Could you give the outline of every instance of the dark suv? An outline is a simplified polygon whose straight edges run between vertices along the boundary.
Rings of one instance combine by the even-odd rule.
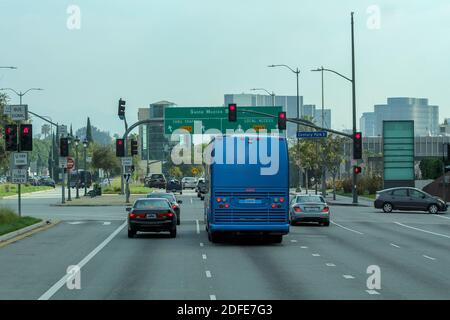
[[[436,214],[440,211],[447,211],[447,205],[443,200],[438,197],[435,197],[417,188],[405,187],[387,189],[376,192],[376,199],[373,206],[378,209],[383,209],[383,211],[387,213],[392,212],[392,210],[419,211],[427,211],[432,214]]]
[[[145,185],[148,187],[152,188],[156,188],[165,189],[166,187],[166,180],[164,175],[162,174],[151,174],[150,176],[145,179]]]

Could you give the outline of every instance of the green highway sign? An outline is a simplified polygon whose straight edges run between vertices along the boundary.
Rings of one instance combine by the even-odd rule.
[[[172,107],[166,107],[164,111],[164,124],[165,134],[171,134],[178,129],[184,129],[193,134],[202,134],[211,129],[216,129],[224,133],[229,129],[237,130],[238,129],[245,131],[251,128],[255,129],[256,131],[264,129],[267,130],[277,129],[278,118],[278,113],[282,111],[282,107],[273,106],[267,107],[258,107],[238,106],[238,122],[228,122],[228,108],[223,106],[213,107],[186,107],[174,106]],[[239,110],[257,111],[277,116],[274,118],[249,113],[239,112]],[[195,121],[201,122],[195,126]]]

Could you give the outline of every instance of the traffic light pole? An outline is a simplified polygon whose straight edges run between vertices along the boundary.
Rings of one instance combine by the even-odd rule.
[[[355,52],[354,29],[354,14],[352,11],[351,16],[351,38],[352,46],[351,44],[352,50],[352,101],[353,131],[354,136],[357,130],[356,125],[356,87],[355,82],[356,84],[355,75]],[[352,175],[352,188],[353,204],[358,204],[357,183],[357,175],[354,169]]]

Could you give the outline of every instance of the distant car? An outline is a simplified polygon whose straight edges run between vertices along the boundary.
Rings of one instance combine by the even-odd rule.
[[[170,193],[174,193],[179,192],[181,195],[182,193],[182,188],[181,183],[179,180],[175,179],[171,179],[167,182],[166,187],[166,192]]]
[[[181,211],[180,209],[180,205],[182,202],[182,200],[177,200],[174,194],[173,193],[153,192],[148,194],[147,193],[147,198],[164,198],[168,200],[171,204],[172,208],[175,212],[177,216],[177,225],[180,225],[181,221],[180,216]]]
[[[190,189],[195,189],[197,184],[197,179],[194,177],[184,177],[181,182],[182,184],[183,189],[192,188]]]
[[[56,185],[54,180],[52,178],[48,177],[41,177],[39,180],[39,185],[44,186],[49,186],[55,188]]]
[[[376,199],[374,202],[374,208],[381,209],[386,213],[390,213],[394,210],[417,211],[427,211],[432,214],[436,214],[439,212],[447,211],[447,205],[441,198],[433,196],[419,189],[410,187],[400,187],[396,188],[391,188],[376,192]]]
[[[166,180],[164,174],[151,174],[150,176],[145,178],[145,186],[152,188],[158,188],[162,189],[166,188]]]
[[[142,198],[135,201],[132,207],[127,207],[128,215],[127,221],[128,225],[128,237],[133,239],[137,232],[156,232],[169,231],[171,237],[175,238],[177,234],[177,216],[170,203],[167,199],[161,198]]]
[[[200,178],[197,183],[196,190],[197,193],[197,197],[202,198],[203,198],[205,193],[206,193],[206,185],[205,180],[204,178]]]
[[[39,184],[39,179],[36,177],[29,176],[28,179],[28,183],[33,186],[38,186]]]
[[[99,184],[100,184],[101,187],[106,187],[111,185],[111,180],[109,178],[105,178],[101,180]]]
[[[299,194],[294,196],[290,204],[290,221],[292,226],[300,222],[317,222],[321,225],[325,226],[329,226],[330,222],[330,210],[325,200],[322,196],[318,195],[311,195]]]

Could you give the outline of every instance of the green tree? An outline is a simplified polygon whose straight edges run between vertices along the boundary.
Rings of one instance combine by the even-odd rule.
[[[336,200],[336,177],[340,167],[344,160],[344,154],[343,147],[345,142],[345,138],[338,136],[329,135],[321,146],[322,161],[321,165],[323,165],[330,173],[332,177],[333,181],[333,199]]]
[[[183,177],[183,173],[179,167],[177,166],[172,166],[169,170],[170,175],[177,178],[181,178]]]
[[[48,124],[44,124],[44,126],[43,124],[41,128],[41,132],[44,136],[44,139],[46,139],[50,133],[51,129],[50,125]]]
[[[424,179],[436,179],[442,175],[442,163],[440,159],[436,158],[427,158],[420,161],[419,167],[421,171],[422,177]]]
[[[93,142],[92,129],[91,124],[89,116],[87,119],[86,134],[86,138],[89,143],[92,143]]]
[[[92,146],[92,161],[91,165],[93,169],[101,169],[105,171],[107,178],[109,178],[114,171],[120,170],[120,163],[118,159],[112,149],[112,146],[105,146],[94,144]]]

